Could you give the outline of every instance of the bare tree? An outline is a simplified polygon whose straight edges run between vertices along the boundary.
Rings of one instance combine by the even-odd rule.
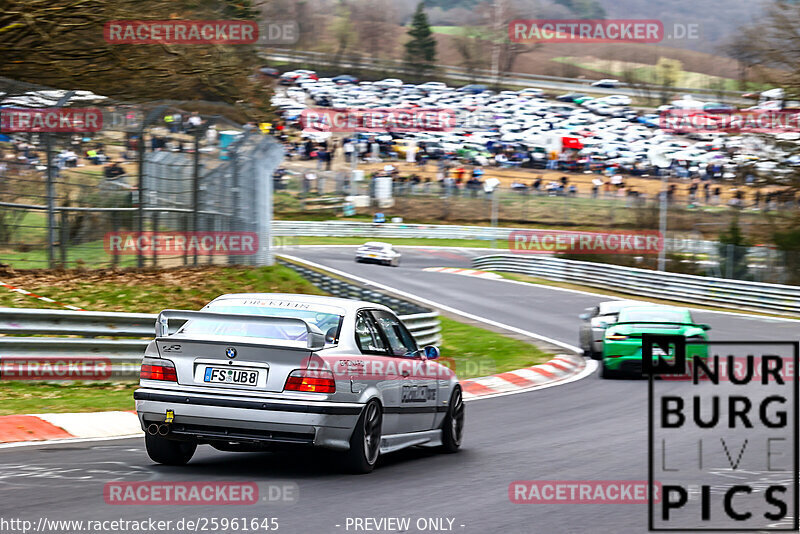
[[[0,50],[4,59],[0,64],[0,76],[62,89],[84,89],[103,95],[133,101],[166,99],[183,100],[191,99],[221,101],[235,106],[256,120],[268,117],[270,90],[251,76],[258,61],[254,46],[131,44],[111,44],[104,40],[104,24],[108,21],[141,19],[145,13],[148,19],[159,20],[174,18],[174,13],[182,12],[187,19],[232,19],[255,20],[257,16],[249,1],[211,0],[198,4],[189,0],[69,0],[62,2],[47,0],[7,0],[0,15]]]
[[[789,97],[798,97],[800,93],[800,28],[797,23],[800,18],[800,3],[775,0],[768,8],[764,19],[752,26],[743,28],[739,38],[732,42],[728,49],[729,53],[741,63],[743,69],[752,69],[759,79],[768,83],[783,87]]]
[[[395,26],[391,21],[394,17],[394,8],[392,3],[387,0],[360,0],[352,4],[351,11],[358,38],[359,48],[367,51],[371,57],[380,57],[396,49],[396,34],[392,31]]]
[[[521,17],[509,0],[492,0],[491,5],[483,4],[479,9],[483,14],[486,21],[486,29],[490,37],[491,47],[491,69],[495,78],[495,84],[500,84],[502,78],[513,69],[515,63],[520,55],[531,52],[541,47],[542,43],[529,44],[512,42],[508,35],[508,25],[513,20]]]
[[[336,48],[334,61],[337,65],[345,53],[356,41],[356,31],[353,22],[351,8],[342,0],[340,0],[336,7],[333,21],[331,25],[332,31],[336,44]]]
[[[461,58],[460,65],[466,69],[472,81],[475,81],[476,70],[486,68],[489,63],[489,58],[487,52],[486,41],[481,38],[486,36],[482,33],[481,28],[471,27],[466,27],[453,39],[454,46]]]

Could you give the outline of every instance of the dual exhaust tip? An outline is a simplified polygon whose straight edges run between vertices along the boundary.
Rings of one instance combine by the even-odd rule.
[[[162,436],[166,436],[170,431],[170,426],[167,424],[162,423],[162,424],[151,423],[147,428],[147,433],[152,436],[158,435]]]

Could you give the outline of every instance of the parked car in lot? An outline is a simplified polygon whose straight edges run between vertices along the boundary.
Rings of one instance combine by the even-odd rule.
[[[403,86],[403,81],[399,79],[389,78],[385,78],[387,79],[380,80],[373,83],[373,85],[381,87],[398,87],[398,88]]]
[[[292,294],[223,294],[199,311],[165,310],[158,315],[155,338],[146,348],[141,369],[140,387],[134,394],[138,416],[145,435],[146,450],[152,461],[173,466],[189,463],[198,445],[207,444],[222,451],[256,451],[279,447],[316,446],[340,452],[347,469],[358,474],[372,471],[380,455],[413,446],[438,447],[445,452],[456,452],[460,447],[464,425],[464,404],[458,379],[448,367],[437,362],[439,350],[431,345],[421,350],[407,328],[389,308],[374,303],[329,297]],[[175,333],[169,323],[184,322]]]
[[[599,303],[598,305],[587,309],[579,316],[582,321],[579,327],[579,345],[585,355],[597,360],[602,359],[604,335],[609,325],[615,323],[620,311],[624,308],[630,306],[641,306],[644,302],[633,300],[613,300]]]
[[[572,92],[557,96],[555,99],[562,102],[573,102],[577,99],[580,99],[586,96],[585,94],[575,92]]]
[[[711,329],[709,325],[696,323],[687,307],[651,306],[625,307],[620,311],[616,322],[606,329],[604,337],[601,373],[601,378],[613,378],[627,376],[641,377],[643,368],[642,359],[642,335],[646,333],[676,335],[686,337],[686,358],[698,357],[707,358],[708,348],[704,342],[708,340],[706,332]],[[659,347],[653,347],[653,355],[668,359],[674,358],[674,353],[666,354]]]
[[[475,84],[470,84],[461,87],[457,89],[457,92],[461,92],[473,94],[478,94],[482,93],[488,89],[485,85]]]
[[[265,76],[276,78],[280,77],[281,75],[280,71],[276,68],[265,66],[258,68],[259,73]]]
[[[425,91],[444,90],[448,89],[447,85],[442,82],[431,81],[418,85],[417,89]]]
[[[368,242],[357,248],[355,256],[355,261],[361,263],[378,263],[395,267],[399,266],[401,256],[400,252],[394,249],[390,243],[378,242]]]
[[[282,74],[279,79],[279,83],[283,85],[289,85],[294,84],[303,79],[317,80],[318,76],[315,71],[301,69],[299,70],[289,71]]]
[[[544,96],[544,90],[537,88],[527,88],[520,90],[517,94],[521,97],[531,98],[532,97],[540,97]]]
[[[358,84],[359,79],[351,75],[343,74],[332,78],[332,81],[338,85],[354,84]]]

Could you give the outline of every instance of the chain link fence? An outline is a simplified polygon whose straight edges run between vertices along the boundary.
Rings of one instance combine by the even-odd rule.
[[[269,228],[271,217],[272,174],[283,158],[283,147],[251,125],[239,125],[219,115],[185,111],[173,103],[121,104],[96,95],[53,90],[0,79],[0,114],[6,108],[43,108],[68,110],[75,106],[99,108],[103,118],[102,130],[90,133],[24,132],[0,129],[0,262],[13,268],[140,267],[224,263],[271,264]]]

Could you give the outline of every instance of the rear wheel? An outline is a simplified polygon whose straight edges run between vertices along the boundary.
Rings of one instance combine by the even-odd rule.
[[[380,451],[382,416],[381,406],[377,401],[373,400],[366,405],[357,423],[350,440],[350,448],[346,454],[346,462],[349,470],[354,473],[363,474],[371,472],[375,468]]]
[[[146,449],[150,458],[155,462],[166,465],[183,465],[189,462],[195,451],[197,446],[196,442],[170,440],[160,436],[145,435],[145,441]]]
[[[442,426],[442,452],[453,453],[458,451],[460,447],[463,435],[465,409],[461,389],[457,387],[451,396],[450,405]]]
[[[620,373],[616,370],[613,370],[607,367],[605,359],[601,360],[601,370],[600,377],[606,379],[611,379],[618,378]]]

